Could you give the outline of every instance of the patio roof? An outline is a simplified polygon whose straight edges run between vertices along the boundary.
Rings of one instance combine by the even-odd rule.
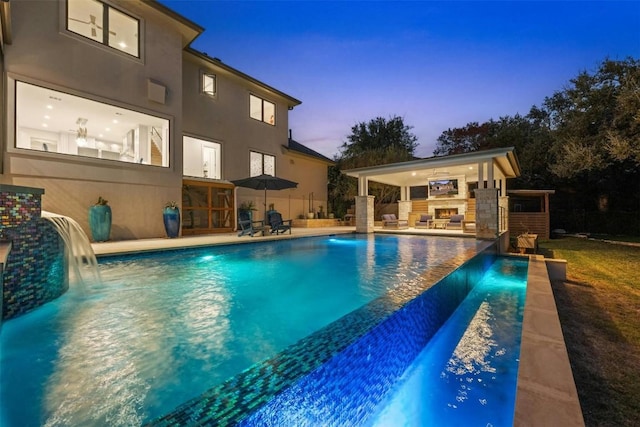
[[[468,153],[422,159],[397,163],[353,169],[343,171],[346,175],[358,178],[365,178],[370,181],[402,187],[419,186],[426,185],[428,180],[443,179],[465,176],[468,181],[478,180],[478,165],[491,162],[495,165],[496,177],[512,178],[520,176],[520,167],[516,156],[514,147],[508,147]],[[487,178],[487,172],[482,175]]]

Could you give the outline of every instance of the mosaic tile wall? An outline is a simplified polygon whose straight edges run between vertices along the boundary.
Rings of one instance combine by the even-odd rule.
[[[25,313],[63,294],[68,288],[68,276],[63,242],[54,228],[48,221],[40,218],[42,189],[33,189],[32,193],[27,188],[2,185],[0,189],[0,240],[8,241],[12,243],[3,274],[2,281],[2,319],[8,319]]]
[[[433,335],[466,296],[495,259],[496,255],[495,244],[466,263],[453,260],[451,265],[433,266],[423,275],[422,286],[396,289],[291,346],[281,353],[261,364],[255,365],[199,397],[184,404],[173,412],[150,423],[155,426],[210,425],[222,426],[243,425],[353,425],[371,416],[376,406]]]

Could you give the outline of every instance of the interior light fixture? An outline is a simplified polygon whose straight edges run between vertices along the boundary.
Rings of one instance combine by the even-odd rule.
[[[52,108],[53,110],[53,106],[51,105],[46,105],[46,108],[51,110]]]
[[[119,41],[119,46],[124,49],[125,47],[126,49],[127,45],[126,43],[121,41],[120,43]]]
[[[417,174],[415,171],[411,173],[411,176],[416,176]]]
[[[79,117],[76,122],[78,126],[77,134],[76,139],[76,144],[81,147],[87,146],[86,145],[88,132],[86,126],[87,120],[88,119]]]

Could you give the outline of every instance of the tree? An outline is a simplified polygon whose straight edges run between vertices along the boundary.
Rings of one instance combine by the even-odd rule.
[[[640,61],[630,58],[622,61],[604,60],[593,73],[582,71],[563,89],[546,98],[541,106],[533,106],[526,116],[508,116],[482,123],[472,122],[461,128],[448,129],[439,137],[435,155],[452,154],[514,145],[520,161],[522,176],[509,186],[513,187],[536,188],[554,188],[558,191],[551,209],[563,207],[569,212],[615,211],[635,213],[636,229],[639,223],[637,213],[640,209]],[[590,224],[609,222],[611,231],[615,223],[625,223],[609,213]]]
[[[341,152],[335,159],[337,165],[329,170],[329,196],[332,209],[341,216],[352,203],[357,193],[357,185],[356,180],[341,173],[342,170],[400,162],[414,159],[414,152],[417,146],[417,137],[411,133],[412,127],[405,125],[403,118],[396,116],[387,119],[378,117],[367,122],[358,123],[351,128],[351,133],[341,147]],[[399,197],[399,188],[376,183],[369,183],[369,193],[375,196],[374,210],[378,211],[382,203],[388,203],[396,201]]]
[[[600,172],[612,167],[624,167],[626,162],[640,166],[640,93],[640,63],[632,58],[625,61],[617,61],[605,60],[593,75],[585,71],[570,81],[570,86],[545,100],[542,107],[552,118],[551,126],[555,141],[554,148],[556,160],[551,169],[557,176],[567,178],[575,177],[584,172]]]
[[[404,124],[403,118],[396,116],[388,120],[380,117],[371,120],[367,123],[363,122],[354,125],[351,129],[351,133],[347,138],[347,142],[342,143],[340,158],[342,160],[353,162],[354,167],[370,166],[412,159],[417,143],[417,138],[409,131],[413,128]]]

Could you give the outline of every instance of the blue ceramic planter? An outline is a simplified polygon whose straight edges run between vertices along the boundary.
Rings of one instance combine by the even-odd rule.
[[[89,224],[92,237],[95,242],[101,242],[109,240],[112,221],[112,215],[110,206],[106,205],[94,205],[89,208]]]
[[[169,238],[174,238],[178,237],[180,229],[180,213],[179,208],[165,207],[163,211],[163,217],[164,225],[166,233]]]

